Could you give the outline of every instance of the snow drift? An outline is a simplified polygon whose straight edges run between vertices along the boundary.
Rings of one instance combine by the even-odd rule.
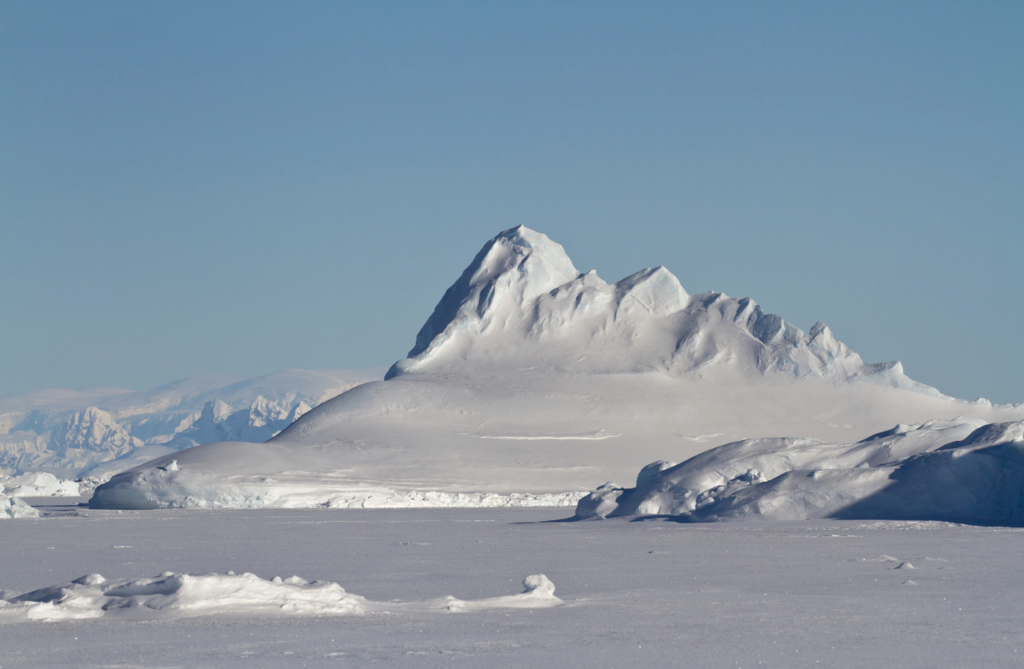
[[[852,444],[831,444],[809,439],[755,439],[720,446],[674,466],[664,468],[660,462],[642,470],[635,488],[604,487],[583,498],[577,506],[576,518],[663,515],[689,521],[737,520],[754,518],[780,520],[823,518],[928,520],[1017,525],[1024,523],[1024,422],[986,424],[978,420],[963,418],[900,426]]]
[[[185,574],[166,572],[155,578],[109,581],[99,574],[89,574],[68,583],[48,587],[20,595],[0,597],[0,622],[53,621],[129,616],[135,619],[161,619],[216,615],[348,616],[377,613],[446,612],[468,612],[492,609],[519,609],[548,608],[561,605],[563,601],[554,595],[555,585],[543,574],[529,576],[523,581],[524,593],[476,600],[461,600],[450,596],[429,600],[405,602],[377,602],[346,592],[338,583],[315,581],[311,583],[297,576],[264,580],[252,573],[202,574]]]
[[[392,366],[384,381],[360,385],[308,412],[279,435],[259,447],[219,442],[165,456],[121,474],[96,490],[91,504],[103,507],[360,505],[360,497],[401,505],[429,493],[468,504],[482,495],[511,499],[514,494],[560,503],[590,489],[595,481],[628,477],[638,463],[668,457],[681,461],[719,444],[746,438],[797,435],[833,442],[850,442],[895,424],[967,416],[991,423],[1024,420],[1024,405],[1002,407],[953,399],[906,377],[899,362],[867,364],[819,322],[807,334],[746,298],[739,299],[713,292],[690,295],[665,268],[646,269],[611,285],[592,272],[578,272],[560,245],[541,234],[520,226],[491,239],[443,297],[419,333],[408,357]],[[165,471],[173,459],[179,470]]]

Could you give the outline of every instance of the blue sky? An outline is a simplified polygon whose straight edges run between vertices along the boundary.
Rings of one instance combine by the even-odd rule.
[[[909,376],[959,396],[1024,402],[1024,262],[1024,6],[1020,3],[676,3],[317,3],[5,2],[0,13],[0,395],[47,387],[146,387],[197,374],[255,375],[285,368],[385,366],[404,355],[438,299],[488,237],[523,222],[562,243],[578,267],[614,281],[646,266],[666,265],[691,293],[714,289],[753,299],[806,330],[819,319],[869,362],[902,359]]]

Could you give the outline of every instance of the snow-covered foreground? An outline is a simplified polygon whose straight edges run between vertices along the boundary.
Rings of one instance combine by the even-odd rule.
[[[0,625],[2,667],[193,666],[460,666],[613,667],[648,666],[743,667],[1020,666],[1024,649],[1024,574],[1019,567],[1024,530],[914,522],[805,521],[801,522],[684,524],[664,520],[545,523],[569,514],[561,509],[425,510],[108,511],[43,506],[46,518],[5,522],[0,547],[0,584],[7,598],[95,573],[121,580],[145,579],[164,572],[201,574],[254,573],[265,582],[277,575],[333,582],[374,602],[424,602],[449,594],[466,602],[517,593],[524,574],[547,574],[565,605],[538,609],[496,609],[458,613],[419,608],[353,616],[266,615],[228,606],[199,618],[115,614],[92,619]]]

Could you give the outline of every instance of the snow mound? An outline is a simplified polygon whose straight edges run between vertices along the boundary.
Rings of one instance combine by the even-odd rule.
[[[40,515],[38,511],[23,501],[15,497],[6,494],[0,493],[0,519],[38,518]]]
[[[564,602],[554,595],[554,585],[545,575],[532,575],[524,579],[524,593],[477,600],[460,600],[450,596],[431,600],[404,602],[375,602],[347,592],[338,583],[317,581],[311,583],[297,576],[265,580],[251,573],[204,574],[200,575],[166,572],[157,577],[137,580],[108,580],[99,574],[89,574],[70,582],[0,599],[0,622],[53,621],[115,617],[158,619],[219,615],[347,616],[374,613],[392,613],[430,611],[467,612],[491,609],[546,608],[560,605]]]
[[[782,520],[821,518],[930,520],[1018,525],[1024,523],[1024,422],[985,424],[977,419],[963,418],[896,427],[853,444],[826,443],[811,439],[754,439],[723,445],[645,478],[635,489],[600,489],[583,498],[577,506],[576,518],[664,515],[690,521],[742,520],[756,518]]]
[[[432,600],[424,603],[427,608],[441,609],[452,612],[471,612],[492,609],[521,609],[548,608],[558,606],[565,602],[554,595],[555,585],[543,574],[529,576],[523,580],[524,591],[520,594],[494,597],[477,600],[460,600],[451,596],[436,600]],[[412,603],[406,607],[412,609],[419,608],[416,603]]]
[[[44,472],[31,472],[12,477],[0,476],[0,492],[15,497],[50,496],[78,496],[80,492],[79,482],[59,479],[52,474]]]

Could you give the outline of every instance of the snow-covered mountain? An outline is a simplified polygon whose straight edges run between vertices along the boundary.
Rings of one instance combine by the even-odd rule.
[[[578,272],[561,247],[540,233],[519,226],[490,240],[444,296],[421,330],[408,357],[394,364],[384,381],[364,384],[318,406],[265,444],[214,443],[160,458],[118,476],[96,491],[92,504],[115,507],[207,506],[216,507],[305,506],[438,506],[465,504],[569,504],[602,481],[631,477],[641,463],[662,459],[683,460],[718,445],[742,439],[796,435],[832,442],[852,442],[898,424],[964,416],[991,423],[1024,420],[1024,405],[1003,406],[953,399],[906,377],[899,363],[867,364],[819,323],[807,334],[752,302],[715,293],[689,295],[665,268],[646,269],[611,285],[592,272]]]
[[[289,370],[251,379],[220,377],[199,377],[175,382],[151,390],[135,392],[117,389],[102,389],[91,391],[47,390],[0,398],[0,472],[17,473],[44,470],[67,477],[113,473],[171,452],[205,443],[228,440],[264,442],[314,406],[365,381],[379,379],[383,370],[362,370]]]
[[[539,233],[522,226],[504,232],[488,242],[455,284],[448,290],[420,332],[408,357],[390,368],[387,379],[409,372],[436,372],[469,368],[477,370],[535,364],[566,373],[600,374],[657,372],[671,376],[706,375],[720,368],[760,375],[870,382],[937,395],[939,391],[906,378],[899,361],[869,365],[834,336],[826,325],[817,322],[807,334],[776,315],[767,313],[750,298],[738,299],[714,292],[689,296],[674,275],[663,267],[644,269],[613,284],[606,283],[592,270],[583,274],[574,267],[562,246]]]

